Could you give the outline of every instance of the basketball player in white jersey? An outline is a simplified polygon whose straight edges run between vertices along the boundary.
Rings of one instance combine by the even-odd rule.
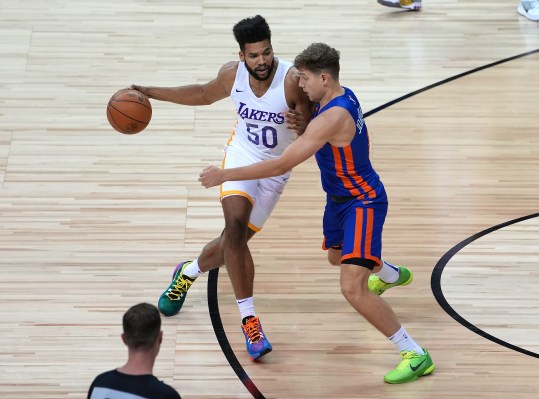
[[[274,57],[269,26],[263,17],[245,18],[234,26],[233,33],[240,47],[239,60],[226,63],[220,69],[216,78],[203,85],[198,84],[178,87],[147,87],[135,85],[131,87],[156,100],[167,101],[185,105],[208,105],[230,96],[234,103],[237,113],[237,122],[233,133],[227,143],[223,167],[230,168],[243,166],[279,156],[298,134],[302,134],[310,118],[312,104],[299,85],[297,70],[290,63]],[[187,291],[198,276],[202,273],[226,264],[242,318],[242,326],[249,355],[254,359],[269,353],[272,348],[264,333],[254,308],[253,298],[254,264],[247,243],[250,238],[263,227],[283,191],[289,175],[289,171],[283,175],[259,180],[227,182],[221,186],[220,195],[225,221],[223,234],[206,245],[197,259],[180,263],[174,270],[172,282],[159,299],[159,310],[166,316],[173,316],[179,312],[185,300]]]

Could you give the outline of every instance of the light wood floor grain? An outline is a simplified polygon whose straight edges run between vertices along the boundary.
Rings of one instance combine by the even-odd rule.
[[[210,80],[224,62],[236,59],[238,50],[230,29],[239,19],[261,13],[272,27],[275,54],[289,60],[313,41],[325,41],[342,51],[342,83],[355,90],[366,112],[421,88],[484,65],[539,48],[539,25],[517,14],[518,1],[425,0],[422,13],[404,13],[380,6],[373,0],[318,2],[293,0],[258,3],[243,1],[139,1],[135,2],[0,0],[0,397],[35,399],[83,398],[94,375],[121,365],[127,355],[120,338],[122,313],[137,301],[155,302],[166,285],[175,262],[195,257],[206,242],[219,234],[223,225],[217,190],[205,190],[197,183],[198,172],[208,164],[218,164],[235,115],[230,100],[196,108],[153,102],[154,116],[148,129],[135,136],[121,136],[108,126],[104,106],[113,92],[132,83],[174,86]],[[539,54],[535,53],[454,80],[395,104],[366,118],[373,140],[373,161],[387,188],[391,204],[384,235],[384,257],[391,262],[408,265],[416,274],[412,285],[387,292],[386,296],[409,333],[432,353],[438,371],[412,384],[394,387],[383,383],[383,375],[399,361],[392,346],[348,305],[339,293],[338,269],[328,265],[321,249],[321,218],[324,202],[314,161],[297,167],[275,212],[251,246],[256,265],[255,303],[275,351],[254,365],[246,355],[231,287],[224,268],[219,277],[219,307],[227,338],[246,372],[266,398],[536,398],[538,358],[513,351],[465,328],[442,310],[431,290],[431,274],[439,259],[458,243],[494,225],[539,212],[539,74]],[[461,315],[487,334],[539,354],[536,340],[539,249],[539,219],[532,218],[486,234],[457,253],[445,266],[440,285],[449,304]],[[252,398],[222,354],[208,316],[206,275],[193,286],[180,315],[163,321],[165,340],[155,368],[156,375],[176,387],[185,399]]]

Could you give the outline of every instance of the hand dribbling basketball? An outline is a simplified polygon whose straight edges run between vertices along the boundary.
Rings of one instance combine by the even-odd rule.
[[[111,126],[117,131],[124,134],[135,134],[140,132],[148,126],[152,116],[152,107],[146,95],[139,91],[129,88],[120,90],[113,95],[109,101],[107,107],[107,118]]]

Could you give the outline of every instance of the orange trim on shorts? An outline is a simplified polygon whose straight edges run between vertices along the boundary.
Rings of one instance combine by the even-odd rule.
[[[329,249],[326,245],[326,238],[324,235],[322,245],[322,249],[325,251]]]
[[[262,231],[260,230],[262,229],[256,226],[251,223],[249,223],[248,226],[248,228],[256,232]]]
[[[244,192],[238,190],[234,190],[222,191],[222,187],[220,190],[220,195],[221,201],[224,197],[228,196],[237,195],[247,198],[250,202],[253,207],[254,205],[254,201],[251,196]]]

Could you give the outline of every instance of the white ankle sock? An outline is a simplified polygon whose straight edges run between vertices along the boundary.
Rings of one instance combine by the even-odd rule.
[[[252,297],[247,297],[249,298],[240,299],[236,300],[236,301],[238,305],[242,320],[243,318],[250,316],[256,316],[254,309],[254,298]]]
[[[403,327],[402,327],[392,336],[388,338],[395,346],[399,352],[406,351],[412,351],[417,353],[421,355],[425,355],[423,349],[411,338]]]
[[[395,266],[392,265],[388,263],[384,260],[382,260],[382,266],[381,268],[376,274],[381,280],[387,283],[394,283],[398,280],[399,276],[399,269]]]
[[[203,272],[199,269],[198,262],[198,258],[194,260],[190,263],[190,264],[186,266],[183,272],[183,274],[193,279],[198,277]]]

